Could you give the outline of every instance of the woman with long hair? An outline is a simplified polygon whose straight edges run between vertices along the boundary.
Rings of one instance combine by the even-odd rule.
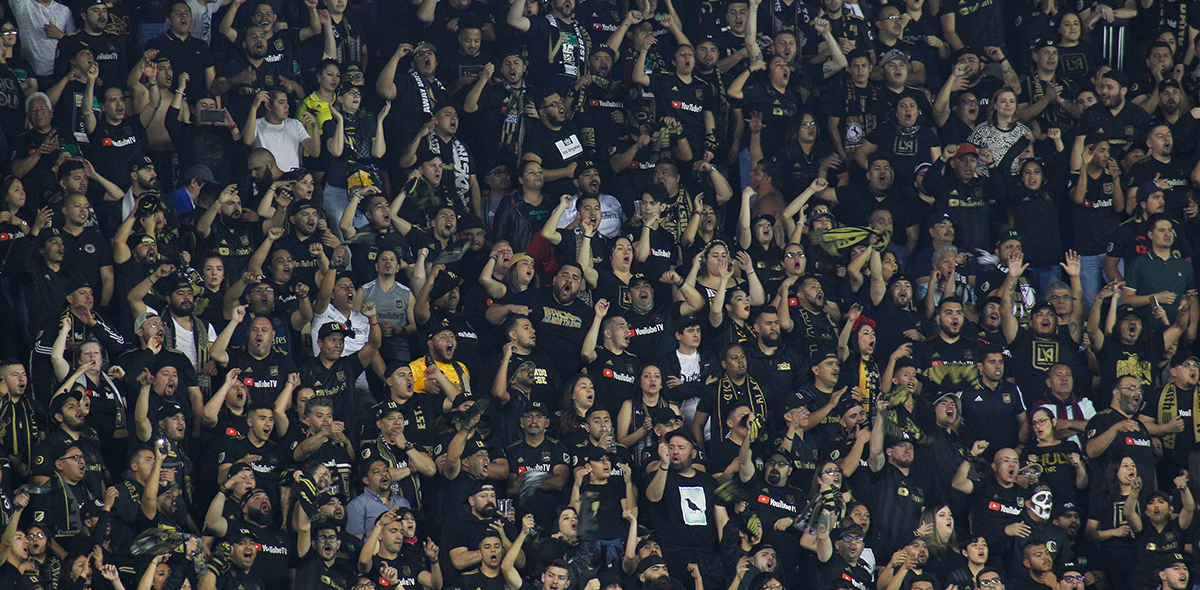
[[[967,563],[961,552],[955,528],[955,521],[950,507],[943,502],[926,508],[922,512],[917,533],[925,538],[928,551],[926,570],[937,575],[939,580],[946,579],[947,575]]]
[[[1017,157],[1029,143],[1027,137],[1031,136],[1031,130],[1017,119],[1017,109],[1018,99],[1014,90],[1003,86],[992,94],[987,121],[977,126],[967,138],[967,142],[991,152],[997,171],[1014,176],[1018,171],[1019,165]],[[986,177],[989,173],[987,166],[979,166],[978,173]]]
[[[1135,494],[1134,483],[1138,476],[1138,470],[1133,458],[1123,457],[1109,461],[1103,484],[1094,488],[1089,505],[1089,517],[1086,523],[1085,538],[1089,541],[1097,544],[1099,560],[1114,590],[1129,590],[1132,571],[1129,563],[1137,548],[1130,525],[1126,523],[1122,511],[1126,500],[1131,494]]]
[[[658,442],[653,430],[652,409],[668,407],[679,414],[679,405],[667,400],[663,387],[662,373],[658,366],[651,364],[642,367],[639,372],[638,381],[639,393],[632,399],[626,400],[622,403],[617,420],[617,441],[628,448],[634,457],[640,457],[645,449],[657,447]]]
[[[841,363],[839,386],[846,385],[859,388],[864,405],[864,410],[869,410],[868,404],[881,393],[881,373],[874,356],[877,340],[875,331],[876,321],[862,315],[862,307],[855,303],[847,313],[844,326],[839,336],[838,349],[838,359]]]
[[[820,126],[812,112],[800,111],[793,118],[789,142],[776,153],[775,160],[780,167],[785,179],[783,183],[789,195],[799,194],[817,178],[825,178],[832,187],[839,184],[838,174],[846,169],[844,163],[837,153],[832,144],[820,137]]]
[[[127,404],[116,382],[125,377],[123,368],[115,366],[106,372],[104,367],[108,360],[103,346],[95,339],[75,344],[71,362],[67,360],[67,340],[73,328],[73,318],[68,314],[52,347],[51,360],[56,382],[63,383],[56,395],[77,387],[85,391],[85,398],[90,401],[88,424],[95,429],[101,440],[115,442],[99,446],[108,470],[124,471],[126,456],[122,441],[129,437],[129,420]],[[150,316],[146,321],[162,321],[156,316]]]
[[[1036,439],[1036,444],[1026,448],[1027,460],[1042,465],[1043,472],[1038,481],[1049,486],[1056,503],[1069,502],[1078,504],[1077,496],[1089,487],[1089,478],[1079,446],[1071,440],[1059,440],[1056,431],[1057,421],[1051,408],[1043,406],[1034,409],[1030,416],[1031,431]]]
[[[580,540],[578,533],[579,518],[577,510],[570,506],[561,506],[556,510],[554,523],[536,544],[533,551],[533,566],[537,569],[543,569],[555,560],[568,560],[575,552]]]
[[[32,227],[36,222],[36,211],[29,207],[23,182],[14,176],[7,176],[0,183],[0,194],[4,195],[4,201],[0,211],[0,236],[5,237],[0,242],[0,309],[9,320],[0,327],[0,350],[8,357],[18,357],[28,354],[29,348],[26,344],[26,333],[27,312],[21,296],[18,269],[23,268],[21,262],[10,256],[18,240],[29,239]]]
[[[1036,279],[1035,286],[1039,293],[1047,293],[1052,282],[1062,278],[1060,263],[1064,257],[1062,230],[1059,224],[1058,209],[1060,203],[1070,202],[1064,173],[1067,167],[1045,161],[1039,158],[1031,158],[1021,161],[1017,177],[1008,184],[1010,208],[1014,230],[1020,233],[1027,241],[1023,249],[1025,256],[1024,261],[1030,265],[1028,270]],[[1061,142],[1061,135],[1056,131],[1055,135]]]
[[[586,441],[588,434],[586,428],[586,414],[595,402],[595,391],[593,382],[586,374],[580,373],[568,381],[564,388],[556,421],[557,427],[557,439],[570,449]]]

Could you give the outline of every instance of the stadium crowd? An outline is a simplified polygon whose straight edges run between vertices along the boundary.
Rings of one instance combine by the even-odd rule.
[[[0,154],[0,344],[0,590],[315,590],[1189,590],[1200,525],[1193,520],[1200,462],[1200,308],[1192,243],[1200,243],[1200,3],[1187,0],[323,0],[10,0],[0,4]]]

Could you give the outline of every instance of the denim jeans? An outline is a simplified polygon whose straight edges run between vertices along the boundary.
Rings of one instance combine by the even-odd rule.
[[[1104,252],[1096,255],[1081,256],[1081,268],[1080,277],[1083,293],[1082,293],[1085,310],[1089,309],[1098,293],[1104,280],[1103,273],[1103,266],[1106,255]]]
[[[336,187],[326,184],[324,188],[323,199],[329,229],[340,239],[344,239],[339,225],[344,211],[349,204],[347,189]],[[352,224],[356,228],[365,226],[368,222],[365,216],[360,209],[356,214]]]

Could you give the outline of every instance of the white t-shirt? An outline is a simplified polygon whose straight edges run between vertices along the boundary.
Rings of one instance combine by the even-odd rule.
[[[356,353],[369,341],[370,321],[363,313],[352,310],[348,319],[330,303],[324,312],[315,316],[311,324],[311,328],[313,336],[313,353],[315,357],[320,354],[318,336],[320,327],[327,323],[334,322],[349,323],[354,332],[354,336],[345,338],[344,342],[343,357]]]
[[[52,2],[47,6],[33,0],[10,0],[9,5],[17,22],[18,28],[21,32],[19,38],[22,48],[22,56],[28,60],[37,76],[47,76],[52,73],[58,44],[58,40],[45,36],[44,25],[53,24],[68,35],[77,31],[73,18],[72,10],[60,2]]]
[[[256,125],[256,134],[253,147],[263,147],[272,153],[280,170],[286,172],[300,167],[301,160],[300,156],[301,142],[311,137],[299,120],[291,118],[286,119],[279,125],[270,124],[265,118],[258,118]]]
[[[175,341],[173,347],[180,351],[188,358],[192,365],[197,371],[201,370],[199,363],[198,351],[193,336],[193,331],[185,328],[172,317],[171,320],[174,324]],[[204,323],[204,326],[207,327],[209,344],[213,343],[218,338],[215,330],[210,324]]]
[[[626,218],[620,202],[613,195],[601,194],[599,198],[601,209],[601,220],[598,231],[603,237],[611,239],[618,235]],[[576,195],[568,208],[562,215],[558,224],[558,229],[564,228],[574,222],[577,216],[577,203],[580,196]]]
[[[676,355],[680,364],[681,372],[681,378],[686,382],[698,381],[700,377],[700,355],[698,351],[691,354],[684,354],[676,350]]]
[[[210,45],[213,28],[213,17],[218,10],[225,4],[219,0],[212,1],[206,5],[201,3],[196,0],[186,0],[189,7],[192,13],[193,21],[189,31],[190,36],[198,38],[206,43]]]

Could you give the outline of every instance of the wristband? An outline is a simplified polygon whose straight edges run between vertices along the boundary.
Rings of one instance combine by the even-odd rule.
[[[416,446],[413,442],[409,441],[405,446],[404,449],[406,452],[414,450]]]

